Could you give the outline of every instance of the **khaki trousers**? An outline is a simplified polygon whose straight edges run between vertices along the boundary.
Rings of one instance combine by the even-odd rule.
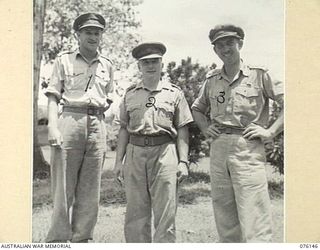
[[[127,242],[175,242],[175,219],[177,203],[177,196],[176,192],[177,188],[177,172],[178,160],[175,143],[167,143],[159,146],[143,147],[128,144],[126,154],[124,174],[126,196],[127,200],[127,206],[125,220],[125,238]],[[151,220],[153,212],[154,233],[152,238]]]
[[[75,242],[92,239],[94,227],[97,221],[100,192],[101,172],[104,161],[106,149],[106,136],[105,125],[102,116],[92,116],[84,114],[64,112],[59,119],[59,128],[63,137],[62,149],[51,147],[51,183],[53,202],[54,203],[51,225],[45,242],[64,242],[68,241]]]
[[[268,192],[268,187],[265,168],[265,155],[264,146],[260,140],[246,140],[240,135],[232,135],[222,134],[212,142],[210,156],[211,160],[210,165],[213,205],[216,224],[220,242],[270,242],[272,237],[271,210],[270,200]]]

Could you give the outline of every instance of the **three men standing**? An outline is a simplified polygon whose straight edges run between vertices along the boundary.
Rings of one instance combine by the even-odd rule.
[[[268,129],[269,105],[269,99],[283,104],[283,83],[273,80],[265,68],[248,66],[240,59],[240,51],[243,45],[244,31],[239,27],[232,25],[219,25],[210,31],[209,37],[215,52],[223,62],[223,67],[209,73],[201,90],[198,97],[192,105],[193,116],[195,121],[204,135],[212,139],[210,151],[210,168],[214,214],[219,237],[221,242],[270,242],[272,235],[271,208],[265,169],[265,154],[263,141],[271,139],[283,130],[283,110],[275,122]],[[209,111],[210,119],[205,116]]]
[[[51,146],[51,180],[53,201],[54,205],[51,226],[46,239],[47,242],[87,242],[92,239],[93,231],[97,220],[100,192],[100,184],[101,174],[106,148],[106,134],[103,113],[110,105],[113,89],[113,73],[112,64],[109,59],[99,53],[98,49],[105,26],[105,20],[100,14],[88,13],[80,16],[75,20],[73,26],[79,42],[79,48],[75,51],[61,52],[56,59],[52,75],[46,94],[48,96],[49,142]],[[63,104],[62,113],[59,114],[58,103]]]
[[[269,98],[283,105],[283,87],[281,82],[274,81],[265,68],[247,66],[240,58],[240,51],[243,45],[244,33],[242,29],[233,25],[219,25],[210,31],[209,37],[215,52],[223,62],[223,67],[209,73],[198,97],[192,105],[193,115],[195,121],[205,136],[212,138],[210,157],[210,169],[214,212],[217,228],[221,242],[270,242],[272,234],[270,199],[268,193],[265,165],[264,141],[271,139],[283,130],[283,111],[274,123],[268,129]],[[101,172],[106,150],[106,135],[103,114],[112,101],[113,83],[113,74],[112,65],[109,59],[100,54],[98,50],[105,24],[103,17],[94,13],[88,13],[77,17],[73,26],[79,41],[79,49],[73,52],[62,52],[56,59],[52,76],[46,93],[48,97],[49,141],[52,147],[51,160],[52,191],[54,206],[51,226],[46,241],[51,242],[88,242],[92,237],[98,214]],[[177,207],[177,181],[188,175],[188,125],[193,119],[182,90],[175,85],[161,79],[162,58],[167,48],[161,43],[143,43],[134,48],[131,55],[138,60],[138,66],[143,79],[127,89],[120,107],[120,128],[115,168],[115,172],[120,178],[124,178],[127,203],[127,209],[125,219],[125,237],[127,242],[175,242],[175,218]],[[63,104],[63,109],[60,115],[58,108],[59,103]],[[152,232],[152,223],[154,227],[154,236]],[[210,120],[206,116],[209,111]]]

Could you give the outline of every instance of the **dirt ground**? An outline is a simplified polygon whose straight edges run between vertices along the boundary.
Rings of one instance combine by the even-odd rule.
[[[218,241],[210,195],[210,184],[206,183],[195,183],[197,184],[187,185],[183,195],[201,190],[204,196],[197,196],[192,200],[192,204],[185,203],[179,204],[176,220],[177,238],[177,243],[213,243]],[[120,243],[124,242],[123,227],[125,211],[125,204],[114,203],[116,204],[101,203],[98,221],[94,233],[94,242],[105,243]],[[34,195],[33,222],[33,242],[44,242],[45,237],[49,227],[52,210],[52,204],[50,200],[48,180],[44,180],[36,185],[34,183]],[[283,196],[272,197],[273,229],[273,242],[283,242],[284,232]],[[114,153],[108,155],[104,171],[113,167]],[[277,182],[282,178],[270,169],[268,171],[268,179]],[[209,162],[208,158],[204,158],[197,168],[201,171],[207,171],[207,167]],[[49,157],[48,151],[44,150],[45,158]]]
[[[177,236],[177,243],[213,243],[218,240],[215,225],[213,212],[210,197],[202,197],[197,200],[196,204],[188,205],[180,205],[178,209],[176,220]],[[94,233],[94,242],[105,243],[124,243],[123,226],[125,211],[125,205],[112,205],[107,207],[101,206],[100,208],[98,221]],[[49,226],[52,207],[47,205],[40,208],[34,209],[33,216],[33,242],[44,242],[45,237]],[[275,200],[272,200],[273,220],[273,242],[283,243],[283,200],[279,199]]]

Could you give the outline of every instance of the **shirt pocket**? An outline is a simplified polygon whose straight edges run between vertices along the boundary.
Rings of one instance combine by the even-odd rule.
[[[139,127],[143,124],[143,109],[142,104],[130,104],[129,106],[128,104],[127,110],[129,118],[128,124],[131,129],[135,129]]]
[[[259,88],[253,87],[237,87],[235,90],[234,100],[233,111],[237,113],[241,113],[253,116],[255,115],[257,110],[258,110],[258,107],[260,92]]]
[[[224,114],[225,113],[225,109],[227,104],[227,97],[225,96],[225,92],[221,93],[219,93],[215,96],[211,96],[209,97],[210,105],[210,117],[213,118],[217,117]]]
[[[80,69],[74,68],[75,69],[70,69],[66,71],[64,85],[66,89],[71,90],[76,90],[83,89],[84,91],[84,86],[86,81],[84,72]]]
[[[105,88],[110,82],[110,76],[108,71],[104,69],[100,69],[102,70],[97,70],[95,77],[95,82],[100,86],[98,87]]]
[[[170,102],[162,102],[157,104],[157,109],[155,115],[155,123],[159,126],[163,128],[167,128],[168,129],[172,128],[173,124],[174,110],[174,103]]]

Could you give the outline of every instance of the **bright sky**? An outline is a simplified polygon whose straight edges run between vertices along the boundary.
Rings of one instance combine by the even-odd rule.
[[[221,67],[221,62],[214,52],[208,38],[209,30],[217,24],[224,23],[232,23],[242,27],[245,32],[244,46],[241,52],[242,58],[249,64],[254,65],[265,66],[278,78],[284,80],[284,0],[145,0],[137,9],[140,13],[137,18],[141,20],[142,26],[139,31],[144,41],[161,41],[167,46],[167,52],[164,58],[165,63],[172,61],[178,62],[190,56],[193,62],[198,62],[202,65],[210,65],[214,62]]]

